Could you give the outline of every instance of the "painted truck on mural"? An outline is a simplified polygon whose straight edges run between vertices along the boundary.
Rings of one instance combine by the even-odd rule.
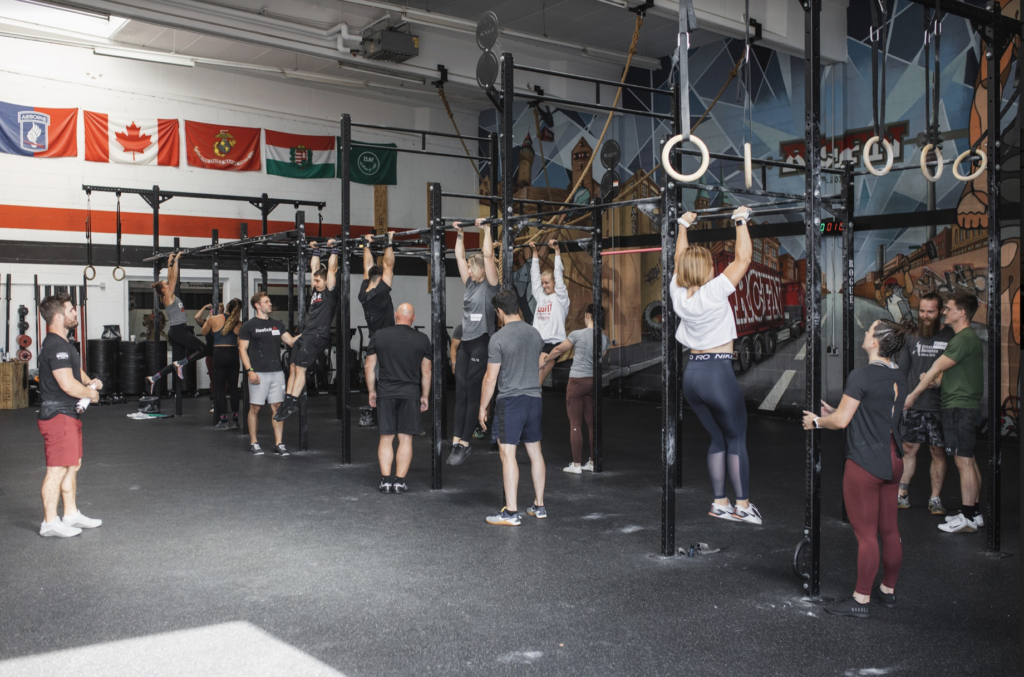
[[[778,343],[800,336],[806,329],[805,293],[801,282],[783,282],[780,272],[755,261],[751,263],[749,270],[730,299],[736,320],[737,338],[735,345],[739,370],[745,372],[758,363],[775,354]],[[714,256],[716,274],[722,272],[734,259],[733,252],[723,251]]]

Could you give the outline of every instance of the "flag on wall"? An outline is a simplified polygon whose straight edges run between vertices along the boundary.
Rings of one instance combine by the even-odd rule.
[[[111,115],[89,111],[83,111],[85,135],[85,160],[92,162],[105,162],[126,164],[180,166],[178,119],[135,118],[121,115]]]
[[[217,170],[236,171],[256,171],[261,169],[260,140],[260,128],[253,128],[192,122],[185,120],[185,128],[187,165]]]
[[[397,148],[396,144],[374,144],[363,142],[353,141],[353,145],[350,149],[350,181],[357,183],[375,185],[397,185],[397,150],[390,150]],[[338,142],[340,148],[340,136]]]
[[[335,137],[299,135],[273,131],[268,129],[265,133],[267,160],[267,174],[302,179],[331,178],[335,177],[336,154]]]
[[[0,101],[0,152],[24,156],[45,158],[58,157],[77,157],[77,108],[44,108],[12,104]]]

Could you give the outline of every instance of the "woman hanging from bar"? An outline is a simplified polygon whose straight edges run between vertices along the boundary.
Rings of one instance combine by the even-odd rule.
[[[463,305],[462,338],[456,364],[456,398],[452,448],[446,463],[454,466],[462,464],[470,450],[470,441],[476,427],[483,379],[487,366],[489,338],[495,331],[495,315],[491,301],[500,290],[498,272],[496,267],[490,226],[483,224],[484,219],[477,219],[476,224],[479,228],[482,242],[480,253],[474,253],[467,259],[465,249],[464,234],[460,221],[452,224],[457,233],[455,252],[460,275],[466,286]]]
[[[184,305],[175,292],[179,275],[179,262],[182,252],[169,254],[166,279],[157,281],[151,285],[156,291],[167,313],[169,320],[169,327],[167,331],[167,338],[170,343],[183,349],[187,357],[173,362],[156,374],[146,378],[148,388],[151,394],[155,390],[156,384],[160,379],[175,371],[179,379],[184,380],[184,367],[206,356],[208,350],[206,344],[187,329],[187,318],[184,311]]]
[[[826,613],[868,619],[871,599],[888,608],[896,607],[895,587],[902,560],[902,546],[897,523],[899,481],[903,472],[903,450],[899,427],[905,400],[912,390],[893,359],[914,329],[912,321],[906,319],[902,325],[889,320],[876,320],[867,331],[861,347],[868,355],[869,365],[850,372],[839,407],[832,407],[822,401],[822,416],[804,411],[803,429],[847,429],[846,458],[843,477],[843,496],[848,516],[858,542],[857,581],[852,597],[826,606]],[[882,580],[878,588],[872,590],[879,565],[879,535],[882,543]]]
[[[215,409],[219,420],[214,426],[215,430],[238,429],[239,389],[239,371],[238,336],[241,324],[242,301],[236,298],[227,303],[226,313],[211,314],[204,323],[201,332],[204,336],[212,335],[213,341],[211,383],[215,399]],[[227,412],[228,398],[229,394],[232,415],[229,423]]]
[[[749,499],[749,467],[746,443],[747,417],[745,403],[733,370],[734,341],[737,337],[735,318],[729,299],[745,275],[752,260],[753,248],[747,225],[752,210],[741,205],[731,214],[736,228],[735,258],[720,275],[714,276],[714,261],[708,248],[688,245],[687,230],[697,219],[695,212],[688,212],[679,219],[680,226],[675,257],[675,272],[670,284],[670,293],[674,311],[680,320],[675,338],[689,349],[689,361],[683,377],[683,394],[712,439],[707,458],[714,499],[708,514],[713,517],[733,521],[762,524],[761,514]],[[726,492],[726,474],[730,479],[736,498],[736,506],[731,505]]]

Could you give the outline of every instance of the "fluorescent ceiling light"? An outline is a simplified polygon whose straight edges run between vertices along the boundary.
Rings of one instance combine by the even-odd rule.
[[[99,38],[108,39],[128,21],[124,18],[69,8],[61,8],[42,2],[34,2],[30,0],[0,0],[0,21],[6,18],[24,24],[30,24],[37,26],[39,30],[56,29]]]
[[[283,70],[282,73],[287,79],[294,79],[319,83],[336,85],[341,86],[366,86],[367,83],[337,77],[313,72]]]
[[[125,49],[120,48],[102,47],[96,46],[92,51],[97,55],[106,56],[172,65],[190,67],[194,67],[195,63],[194,59],[188,57],[152,51]]]

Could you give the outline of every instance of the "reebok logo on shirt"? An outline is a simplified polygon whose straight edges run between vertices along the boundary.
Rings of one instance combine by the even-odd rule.
[[[273,327],[266,327],[264,328],[254,329],[252,333],[257,334],[270,333],[271,335],[278,336],[280,335],[280,331]]]
[[[56,353],[55,358],[61,360],[65,360],[69,359],[69,354],[65,352],[59,352],[61,353]]]

